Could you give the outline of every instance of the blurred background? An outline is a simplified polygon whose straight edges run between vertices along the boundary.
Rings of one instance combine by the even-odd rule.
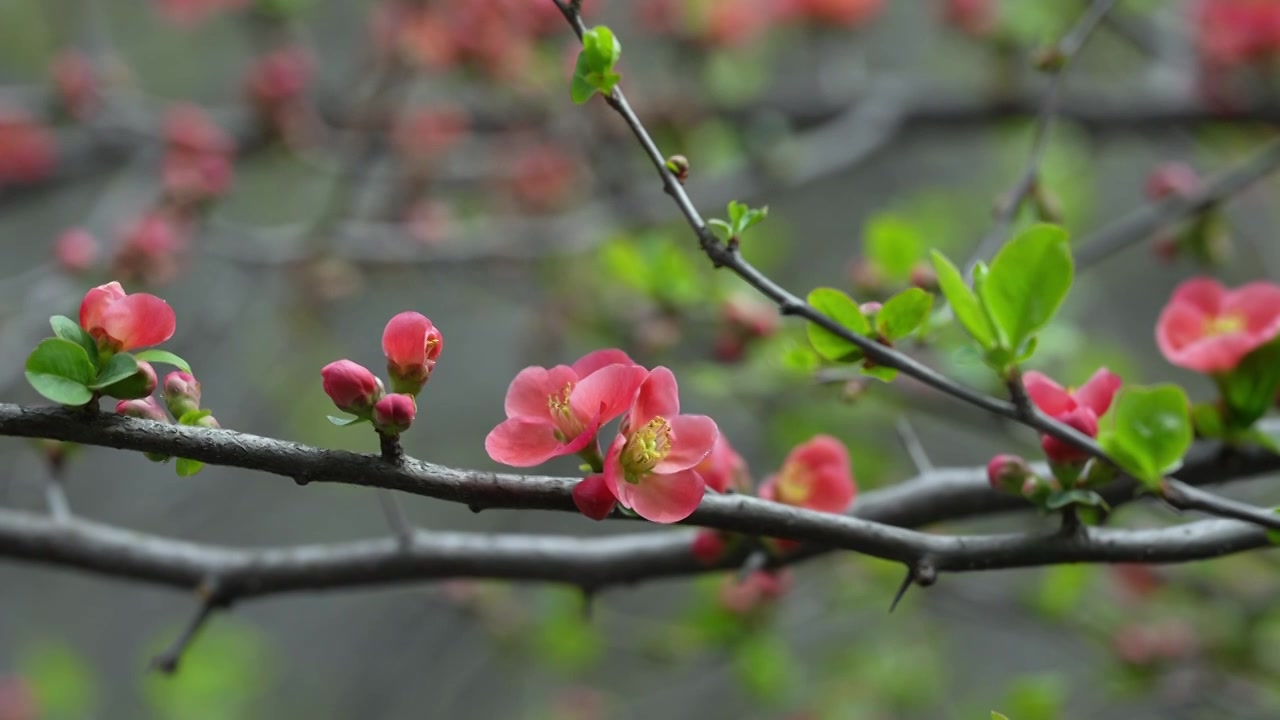
[[[501,418],[505,386],[522,366],[567,363],[593,348],[622,347],[641,363],[675,368],[688,410],[713,415],[761,481],[793,446],[823,431],[848,443],[861,493],[917,474],[898,436],[904,418],[937,466],[982,466],[994,452],[1036,453],[1036,438],[900,379],[889,385],[818,364],[799,324],[781,321],[731,275],[713,272],[626,129],[599,99],[575,107],[567,92],[577,44],[549,0],[458,2],[287,0],[0,0],[0,396],[7,402],[42,402],[22,379],[21,364],[54,313],[73,314],[85,289],[111,279],[164,296],[179,315],[172,349],[191,361],[222,427],[336,448],[375,451],[373,434],[331,427],[318,369],[338,357],[381,368],[380,335],[387,318],[409,308],[430,316],[447,341],[405,447],[413,456],[452,466],[494,469],[482,439]],[[176,636],[197,605],[192,595],[50,567],[0,561],[0,719],[481,718],[592,720],[611,718],[984,719],[997,709],[1014,720],[1280,717],[1280,575],[1275,554],[1259,552],[1195,565],[1156,568],[1079,566],[950,576],[886,614],[901,568],[846,554],[795,566],[778,591],[736,585],[731,573],[618,587],[596,598],[590,621],[572,588],[463,581],[247,600],[208,624],[172,678],[147,671],[148,660]],[[868,301],[913,284],[929,287],[928,249],[964,260],[991,226],[993,206],[1026,169],[1045,82],[1034,61],[1074,24],[1089,3],[1072,0],[586,0],[587,24],[608,23],[621,39],[623,87],[664,151],[690,158],[689,192],[709,218],[737,199],[771,211],[743,244],[744,255],[794,291],[834,285]],[[1272,0],[1121,0],[1070,65],[1035,195],[1015,221],[1060,220],[1078,241],[1153,199],[1194,189],[1202,176],[1235,166],[1272,136],[1280,54],[1280,3]],[[1230,284],[1280,274],[1273,210],[1280,185],[1266,179],[1210,213],[1081,271],[1063,317],[1043,336],[1036,367],[1075,385],[1103,363],[1132,382],[1176,381],[1203,397],[1208,383],[1164,364],[1154,346],[1153,321],[1176,283],[1208,271]],[[73,513],[143,532],[237,547],[332,542],[385,535],[387,528],[373,493],[214,467],[186,480],[137,454],[85,447],[68,457],[63,475]],[[484,512],[405,495],[399,502],[421,528],[593,534],[635,530],[564,513]],[[41,512],[50,465],[40,446],[0,439],[0,505]],[[954,376],[997,392],[982,364],[949,332],[909,351]],[[1031,513],[935,528],[939,532],[1035,529],[1048,522]],[[1121,526],[1170,522],[1162,508],[1129,506],[1115,516]],[[566,459],[546,470],[574,474]]]

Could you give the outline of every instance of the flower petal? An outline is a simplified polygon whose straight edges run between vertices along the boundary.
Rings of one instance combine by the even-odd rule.
[[[1187,305],[1199,310],[1203,313],[1212,316],[1218,315],[1227,292],[1221,284],[1214,279],[1206,277],[1197,277],[1184,282],[1176,288],[1170,300],[1169,305]]]
[[[636,365],[626,353],[617,349],[602,349],[587,354],[571,365],[578,378],[585,378],[600,369],[615,364]]]
[[[554,391],[550,376],[551,371],[544,367],[531,366],[523,369],[515,376],[509,385],[504,402],[504,411],[508,418],[517,417],[549,417],[548,400]]]
[[[555,435],[555,426],[547,419],[524,417],[513,417],[496,426],[485,439],[485,448],[490,457],[496,462],[515,467],[529,467],[538,465],[554,457],[565,454],[565,446]]]
[[[1169,303],[1161,312],[1156,324],[1156,339],[1158,347],[1170,363],[1180,364],[1174,360],[1182,348],[1204,339],[1206,326],[1211,316],[1193,305]]]
[[[623,486],[627,485],[620,462],[620,455],[626,441],[625,437],[619,434],[607,449],[604,464],[604,477],[606,485],[612,493],[624,507],[630,508],[629,502],[625,500]]]
[[[1241,314],[1245,320],[1248,333],[1258,336],[1261,345],[1280,335],[1280,286],[1271,283],[1255,282],[1244,285],[1227,294],[1223,301],[1222,314]]]
[[[711,418],[699,415],[679,415],[668,418],[671,445],[667,455],[662,458],[654,468],[654,472],[665,474],[673,473],[695,467],[711,452],[719,435],[718,427]]]
[[[705,482],[695,470],[684,470],[670,474],[650,473],[637,484],[623,482],[620,487],[627,496],[625,501],[639,516],[656,523],[673,523],[685,519],[695,511],[705,494]]]
[[[1031,400],[1041,411],[1050,416],[1054,417],[1074,409],[1077,403],[1063,387],[1042,373],[1035,371],[1031,371],[1024,374],[1023,379],[1024,386]]]
[[[662,416],[669,420],[679,414],[678,385],[673,373],[667,367],[659,366],[650,372],[641,386],[628,419],[630,427],[640,427],[656,416]]]
[[[1106,367],[1101,367],[1086,382],[1075,391],[1074,395],[1078,405],[1092,409],[1096,415],[1100,417],[1105,414],[1113,399],[1123,382],[1121,378]]]
[[[109,283],[90,289],[83,298],[79,312],[79,319],[81,327],[88,331],[102,326],[102,315],[106,308],[114,302],[127,296],[119,282],[114,281]]]
[[[1203,373],[1217,373],[1233,370],[1245,356],[1261,345],[1256,336],[1245,333],[1229,333],[1220,335],[1209,336],[1185,346],[1178,348],[1173,352],[1165,352],[1166,359],[1174,365]]]
[[[607,423],[627,410],[636,398],[638,390],[648,374],[641,366],[615,364],[600,369],[578,382],[569,397],[570,409],[580,421],[598,415],[598,424]]]
[[[161,298],[145,293],[137,293],[120,298],[106,307],[101,316],[101,325],[107,335],[121,342],[123,350],[158,345],[172,337],[176,326],[176,318],[173,309]]]

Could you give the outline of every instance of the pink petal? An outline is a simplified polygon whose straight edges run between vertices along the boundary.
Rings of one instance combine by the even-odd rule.
[[[102,326],[102,315],[108,305],[122,298],[126,295],[119,282],[115,281],[90,289],[83,298],[79,313],[79,319],[81,327],[87,330]]]
[[[1261,345],[1257,337],[1246,333],[1231,333],[1213,336],[1209,336],[1191,344],[1176,349],[1172,352],[1165,351],[1166,359],[1174,365],[1203,373],[1215,373],[1228,371],[1234,369],[1244,357]]]
[[[121,342],[124,350],[157,345],[171,338],[175,330],[176,320],[174,312],[167,302],[153,295],[138,293],[121,298],[107,306],[101,317],[102,326],[107,335]]]
[[[654,468],[654,472],[664,474],[673,473],[695,467],[711,452],[719,435],[718,429],[714,421],[709,417],[697,415],[679,415],[667,418],[670,429],[671,446],[667,455],[660,460]]]
[[[1168,304],[1162,311],[1157,321],[1156,330],[1156,342],[1162,353],[1168,361],[1176,365],[1182,365],[1176,359],[1183,348],[1189,346],[1205,338],[1205,331],[1209,316],[1192,305],[1186,304]]]
[[[804,504],[807,508],[823,512],[844,513],[852,503],[856,495],[856,486],[854,479],[846,466],[842,468],[833,465],[813,474],[809,495]]]
[[[391,361],[403,367],[424,364],[426,359],[426,336],[432,325],[429,319],[419,313],[412,311],[405,311],[394,316],[386,325],[382,339],[382,348],[385,356]]]
[[[1023,383],[1031,400],[1041,411],[1050,416],[1054,417],[1074,409],[1077,403],[1063,387],[1042,373],[1035,371],[1031,371],[1024,374]]]
[[[629,505],[639,516],[656,523],[673,523],[685,519],[695,511],[705,494],[705,482],[695,470],[685,470],[671,474],[648,473],[638,484],[622,482],[619,488],[624,496],[619,500],[625,505]]]
[[[789,454],[784,464],[797,463],[803,465],[812,472],[818,472],[826,468],[834,468],[838,473],[851,474],[848,450],[844,443],[832,436],[820,433],[804,443],[796,446]]]
[[[538,465],[554,457],[565,454],[565,445],[554,436],[556,428],[549,420],[529,417],[513,417],[496,426],[485,439],[485,448],[490,457],[496,462],[515,467],[529,467]]]
[[[776,486],[778,475],[770,475],[762,482],[757,489],[757,496],[764,500],[775,501],[776,497]]]
[[[641,366],[616,364],[600,369],[578,382],[569,398],[571,410],[581,420],[597,415],[599,424],[607,423],[627,410],[635,399],[638,390],[648,374]]]
[[[589,353],[573,363],[572,368],[579,378],[585,378],[600,369],[614,364],[631,365],[636,365],[623,351],[616,349],[603,349]]]
[[[1208,315],[1215,316],[1219,313],[1224,297],[1227,293],[1221,284],[1212,278],[1204,277],[1198,277],[1186,281],[1176,288],[1170,300],[1169,305],[1185,304],[1197,309]]]
[[[1247,284],[1227,294],[1223,301],[1222,314],[1241,314],[1245,319],[1248,332],[1259,337],[1261,344],[1269,341],[1280,334],[1280,286],[1270,283],[1256,282]]]
[[[632,427],[639,427],[658,415],[670,419],[679,414],[678,386],[674,375],[668,368],[660,366],[651,371],[641,386],[629,416],[629,422]]]
[[[1075,399],[1079,405],[1092,409],[1097,416],[1105,414],[1122,383],[1122,379],[1104,367],[1099,369],[1081,386],[1074,393]]]
[[[508,417],[549,417],[549,407],[548,402],[551,397],[560,393],[567,384],[576,380],[576,375],[566,366],[561,365],[549,369],[533,366],[521,370],[510,383],[504,403],[504,411]]]
[[[630,508],[629,504],[623,500],[623,485],[627,485],[621,466],[620,459],[621,450],[625,446],[626,438],[619,434],[606,450],[603,476],[606,484],[612,494],[626,507]]]

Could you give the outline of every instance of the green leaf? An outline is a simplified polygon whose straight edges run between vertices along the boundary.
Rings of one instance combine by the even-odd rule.
[[[886,277],[899,281],[904,281],[908,278],[913,267],[923,259],[925,246],[918,230],[906,220],[894,215],[878,215],[871,219],[864,228],[864,253]]]
[[[854,300],[842,291],[832,288],[816,288],[808,294],[808,303],[818,311],[852,332],[864,336],[871,331],[869,323]],[[814,323],[809,323],[807,329],[809,340],[819,355],[828,360],[839,362],[849,362],[861,359],[862,355],[861,349],[850,341]]]
[[[1152,387],[1130,386],[1121,389],[1104,419],[1104,426],[1098,440],[1105,451],[1126,471],[1149,487],[1157,486],[1164,475],[1176,469],[1192,443],[1193,438],[1189,402],[1184,391],[1176,386],[1167,384]]]
[[[932,259],[938,278],[940,289],[950,305],[955,316],[974,340],[986,350],[991,350],[997,346],[996,335],[978,298],[969,287],[956,267],[941,253],[933,250]]]
[[[1275,340],[1251,352],[1242,359],[1235,369],[1218,378],[1219,389],[1227,408],[1226,421],[1233,430],[1250,427],[1271,408],[1280,389],[1280,340]]]
[[[343,417],[331,415],[326,415],[327,419],[335,426],[344,427],[368,421],[370,419],[351,416]]]
[[[178,424],[188,426],[195,426],[204,418],[212,415],[212,411],[208,409],[191,410],[183,414],[178,420]]]
[[[910,335],[922,324],[926,321],[932,308],[933,296],[921,288],[910,288],[886,300],[876,315],[876,324],[879,334],[891,340],[896,340]]]
[[[183,358],[171,352],[160,349],[153,348],[140,351],[134,354],[135,359],[140,362],[161,363],[174,366],[187,373],[191,373],[191,367]]]
[[[1212,403],[1199,403],[1192,406],[1191,414],[1194,431],[1201,437],[1214,439],[1224,437],[1226,430],[1222,414],[1218,407]]]
[[[176,474],[180,477],[189,477],[194,475],[201,471],[204,465],[203,462],[185,458],[177,458],[175,465]]]
[[[88,357],[96,368],[98,364],[98,350],[97,345],[92,336],[75,321],[65,316],[54,316],[50,318],[50,323],[56,337],[74,342],[84,348]]]
[[[583,36],[583,47],[579,53],[571,83],[571,99],[578,104],[585,103],[595,92],[610,93],[621,78],[613,69],[620,56],[621,48],[620,42],[606,26],[598,26],[586,31]]]
[[[139,369],[138,363],[134,356],[121,352],[112,356],[95,380],[89,387],[95,390],[100,390],[130,377],[138,373]]]
[[[1094,491],[1081,489],[1072,489],[1050,493],[1045,502],[1045,508],[1049,510],[1058,510],[1070,505],[1079,505],[1109,509],[1108,505],[1103,497]]]
[[[1007,716],[995,711],[991,711],[991,716],[990,720],[1010,720]]]
[[[1005,245],[993,260],[988,275],[979,292],[982,302],[995,326],[1007,340],[1007,348],[1018,354],[1027,340],[1048,324],[1065,299],[1072,283],[1073,263],[1066,232],[1060,227],[1039,223],[1029,228]]]
[[[94,381],[95,368],[84,348],[75,342],[60,338],[47,338],[37,345],[26,361],[25,374],[32,387],[44,397],[64,405],[78,406],[87,404],[93,398],[93,392],[87,386]]]
[[[876,365],[878,366],[864,367],[860,370],[862,375],[868,376],[887,383],[895,379],[898,374],[898,370],[889,367]]]

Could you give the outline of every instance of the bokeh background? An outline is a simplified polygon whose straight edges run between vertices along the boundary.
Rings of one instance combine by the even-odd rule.
[[[886,385],[817,366],[798,324],[780,322],[732,277],[711,270],[620,121],[598,100],[575,107],[567,91],[576,44],[548,0],[454,2],[277,0],[0,0],[0,398],[37,403],[19,368],[53,313],[73,314],[84,289],[114,278],[164,296],[179,313],[172,349],[191,360],[222,426],[340,449],[376,450],[372,433],[330,427],[318,368],[343,356],[377,369],[384,321],[405,308],[426,313],[444,333],[445,348],[405,445],[411,455],[456,467],[493,468],[481,440],[501,418],[504,388],[520,367],[568,362],[592,348],[620,346],[642,363],[675,368],[689,408],[712,415],[762,480],[795,444],[823,431],[847,442],[862,492],[917,474],[898,437],[905,418],[937,466],[981,466],[995,451],[1034,453],[1037,439],[902,380]],[[840,718],[986,718],[997,709],[1015,720],[1269,718],[1280,714],[1280,573],[1272,552],[1172,568],[1065,567],[947,577],[887,614],[900,568],[844,554],[797,566],[780,598],[745,597],[724,574],[614,588],[595,598],[590,619],[572,588],[465,581],[278,596],[241,603],[205,627],[173,678],[146,669],[195,611],[192,595],[55,568],[0,561],[0,719],[385,718]],[[607,22],[623,41],[623,86],[665,151],[690,157],[689,193],[712,218],[733,198],[770,208],[744,244],[745,255],[793,290],[835,285],[866,301],[907,285],[930,247],[963,260],[990,227],[993,205],[1024,170],[1045,82],[1032,60],[1075,22],[1088,2],[1027,0],[587,0],[587,22]],[[1154,168],[1175,160],[1205,174],[1233,166],[1270,137],[1280,35],[1258,29],[1280,13],[1272,0],[1122,0],[1071,64],[1040,180],[1043,210],[1081,238],[1149,201],[1143,190]],[[298,487],[286,479],[215,467],[185,480],[136,454],[88,447],[71,457],[64,478],[73,511],[101,522],[194,541],[244,546],[351,540],[388,532],[375,495],[355,487]],[[1203,396],[1208,385],[1165,364],[1153,347],[1153,320],[1176,283],[1206,269],[1191,251],[1169,260],[1146,238],[1079,276],[1063,318],[1044,337],[1036,366],[1075,384],[1103,363],[1133,382],[1177,381]],[[1280,251],[1272,229],[1278,184],[1264,179],[1192,233],[1228,285],[1276,273]],[[421,528],[602,534],[620,530],[576,515],[467,509],[407,496],[402,507]],[[29,442],[0,440],[0,504],[40,512],[49,465]],[[990,385],[982,366],[949,336],[911,351],[968,383]],[[1036,529],[1048,521],[1027,513],[936,530]],[[1169,523],[1160,507],[1126,507],[1117,524]],[[93,241],[59,239],[77,227]],[[569,460],[547,470],[572,475]]]

